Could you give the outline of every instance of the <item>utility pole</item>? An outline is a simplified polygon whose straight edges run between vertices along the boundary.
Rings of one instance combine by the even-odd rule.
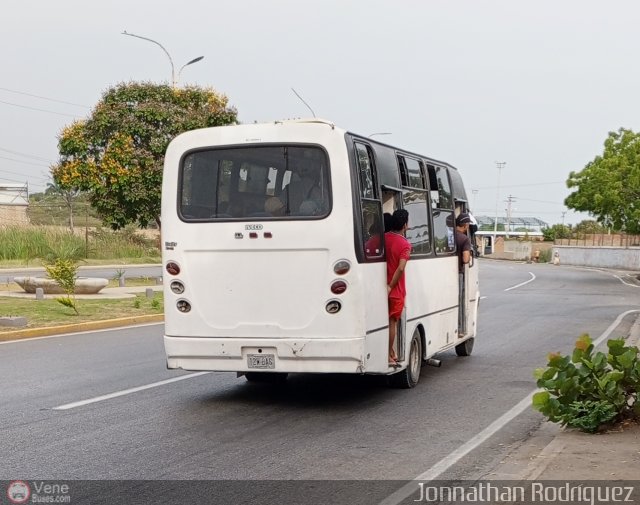
[[[477,196],[479,192],[480,191],[476,189],[472,189],[473,199],[473,205],[472,209],[475,213],[476,211],[476,204]]]
[[[512,203],[516,200],[514,199],[516,198],[511,195],[510,194],[506,201],[507,203],[507,217],[505,229],[506,234],[506,238],[508,238],[508,234],[510,231],[511,222],[512,208]]]
[[[500,176],[502,170],[506,164],[506,162],[495,162],[497,167],[497,182],[496,203],[495,210],[494,233],[492,243],[492,254],[495,250],[497,236],[498,216],[498,210],[500,191]]]

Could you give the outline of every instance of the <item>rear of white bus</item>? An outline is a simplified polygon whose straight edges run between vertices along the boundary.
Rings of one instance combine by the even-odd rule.
[[[325,123],[289,123],[281,124],[220,127],[187,132],[171,142],[166,155],[162,195],[162,235],[165,307],[165,346],[168,369],[252,372],[301,372],[342,373],[387,372],[386,344],[365,338],[364,292],[354,248],[352,182],[344,133]],[[380,291],[384,290],[384,276],[380,278]],[[312,171],[311,181],[304,178]]]

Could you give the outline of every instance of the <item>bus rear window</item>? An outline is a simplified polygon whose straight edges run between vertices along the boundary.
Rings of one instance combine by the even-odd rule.
[[[327,154],[318,146],[261,146],[256,147],[222,148],[192,152],[184,157],[180,173],[179,196],[179,212],[184,221],[202,221],[236,219],[247,220],[306,218],[321,218],[329,214],[331,202]]]

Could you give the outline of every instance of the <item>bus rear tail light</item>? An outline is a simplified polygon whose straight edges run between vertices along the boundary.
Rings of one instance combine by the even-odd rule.
[[[331,284],[331,288],[330,288],[332,293],[337,295],[345,292],[347,288],[347,283],[344,281],[340,280],[336,280]]]
[[[171,261],[166,264],[166,271],[171,275],[178,275],[180,272],[180,266],[175,262]]]
[[[333,314],[338,313],[341,309],[341,304],[339,301],[335,300],[330,300],[326,305],[326,310],[329,314]]]
[[[338,275],[344,275],[349,272],[351,266],[349,262],[345,260],[339,260],[334,266],[334,273]]]
[[[188,301],[184,300],[178,300],[176,304],[177,310],[183,313],[189,313],[191,309],[191,305]]]
[[[176,294],[180,294],[184,293],[185,289],[185,288],[184,284],[180,281],[175,280],[177,281],[172,281],[170,284],[170,288],[172,292]]]

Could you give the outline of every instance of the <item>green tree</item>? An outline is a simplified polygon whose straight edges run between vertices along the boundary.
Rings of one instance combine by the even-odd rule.
[[[164,153],[170,141],[180,133],[198,128],[233,124],[237,122],[237,110],[228,106],[227,97],[209,88],[192,87],[176,88],[166,85],[133,82],[119,84],[107,90],[86,120],[76,121],[64,128],[59,137],[60,160],[51,170],[55,183],[64,190],[79,190],[87,192],[91,203],[106,224],[115,230],[136,222],[143,227],[154,221],[160,228],[160,196]]]
[[[548,227],[542,229],[543,236],[545,241],[553,241],[557,239],[570,238],[571,236],[571,229],[569,226],[562,224],[556,224]]]
[[[45,196],[52,196],[54,195],[60,198],[64,204],[68,212],[68,225],[72,234],[74,231],[74,204],[80,192],[76,189],[71,189],[63,188],[54,181],[53,183],[48,183],[45,192]]]
[[[92,227],[100,226],[102,222],[95,210],[90,204],[86,193],[80,193],[71,200],[55,192],[51,192],[48,187],[46,192],[30,194],[27,212],[31,224],[36,225],[52,225],[57,226],[69,224],[70,213],[73,212],[74,224],[78,224],[78,220],[84,226],[85,224]],[[68,208],[71,204],[72,208]]]
[[[582,235],[589,234],[595,234],[606,233],[606,228],[594,220],[584,220],[575,225],[575,232]]]
[[[586,211],[596,217],[597,221],[605,226],[610,226],[615,230],[621,230],[631,233],[640,233],[640,134],[621,127],[617,132],[610,132],[604,144],[604,152],[586,165],[582,171],[570,173],[566,186],[577,189],[566,198],[564,205],[578,211]]]

